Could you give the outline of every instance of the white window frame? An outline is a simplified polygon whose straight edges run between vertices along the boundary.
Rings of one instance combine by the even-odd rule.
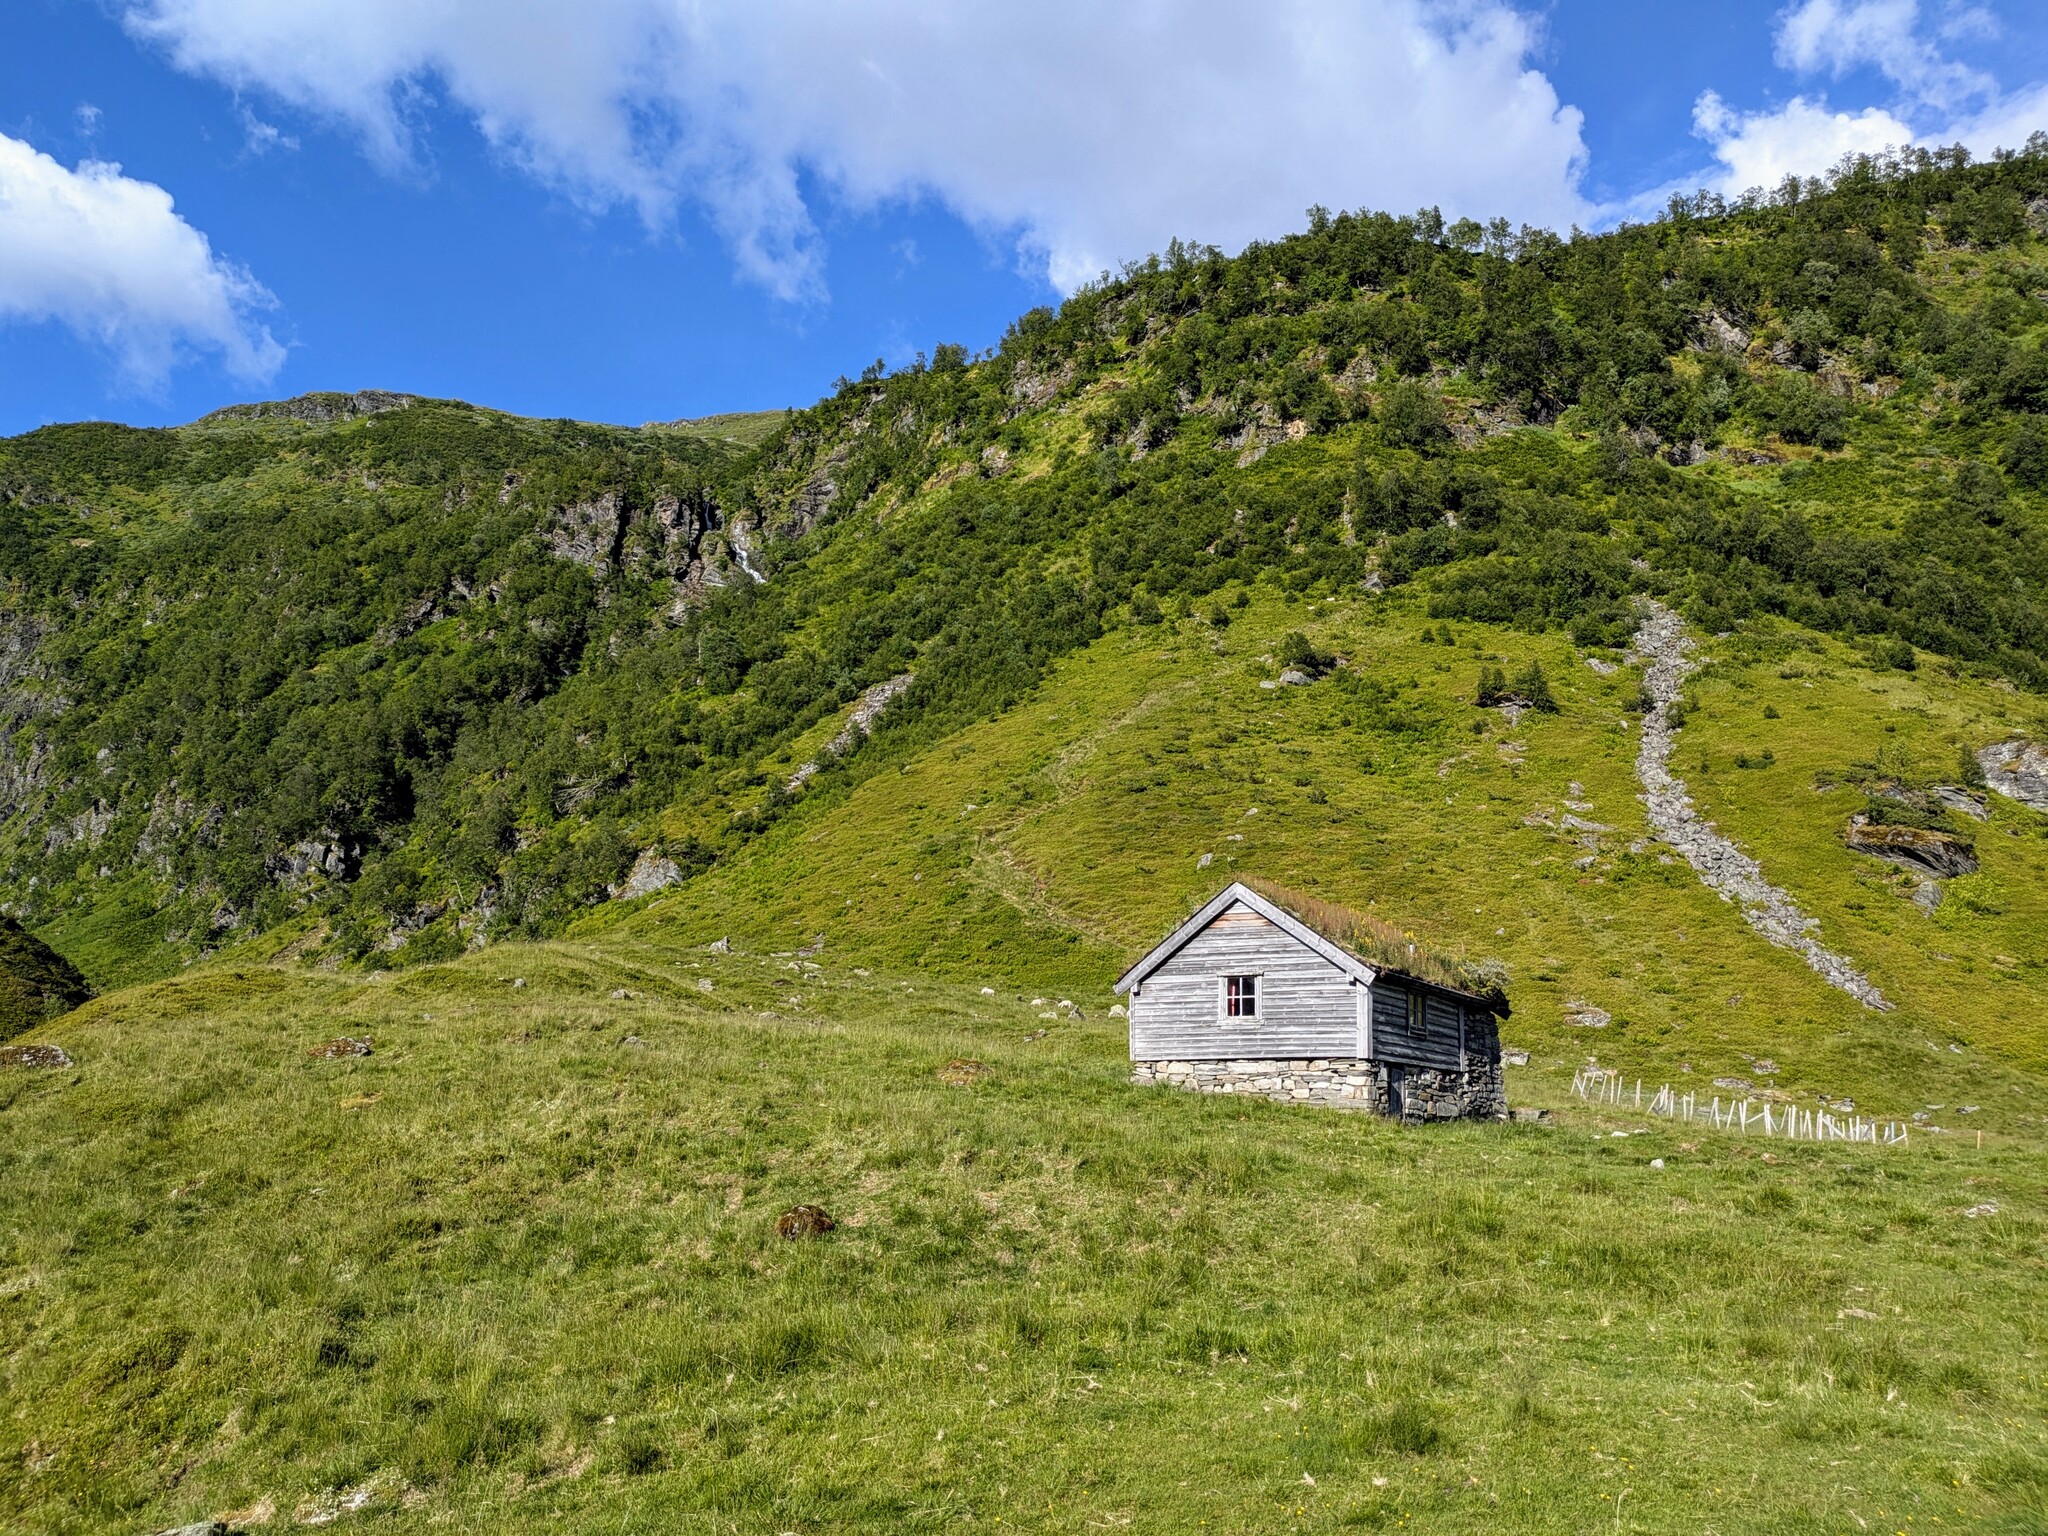
[[[1218,1017],[1225,1023],[1259,1023],[1263,1018],[1262,1007],[1264,991],[1263,973],[1238,973],[1218,975]],[[1252,1011],[1248,1013],[1231,1013],[1230,1008],[1230,983],[1234,980],[1249,980],[1252,984]]]

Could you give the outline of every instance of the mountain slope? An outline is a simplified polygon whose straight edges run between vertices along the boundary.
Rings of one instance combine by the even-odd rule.
[[[157,972],[281,922],[337,963],[414,964],[501,937],[554,933],[642,868],[687,877],[735,855],[788,810],[769,768],[830,739],[852,701],[893,677],[914,679],[879,722],[881,738],[928,742],[1015,705],[1057,659],[1108,631],[1201,614],[1254,592],[1323,597],[1412,587],[1434,617],[1558,633],[1612,656],[1633,631],[1635,596],[1661,595],[1709,634],[1778,616],[1855,642],[1873,667],[1901,667],[1927,651],[1969,676],[2048,684],[2047,309],[2041,302],[2048,153],[1974,166],[1947,155],[1868,163],[1733,209],[1683,202],[1661,223],[1588,238],[1319,211],[1308,233],[1231,258],[1183,246],[1019,323],[988,358],[947,348],[892,376],[877,366],[748,448],[717,431],[538,422],[376,392],[230,410],[174,433],[57,427],[0,446],[0,517],[12,580],[4,610],[0,888],[21,916],[66,940],[102,981]],[[878,742],[811,783],[862,773]]]
[[[1506,959],[1514,979],[1510,1040],[1567,1069],[1590,1052],[1646,1074],[1757,1077],[1750,1059],[1768,1058],[1803,1100],[1847,1098],[1903,1120],[1925,1102],[1982,1102],[1983,1124],[2032,1125],[2035,1105],[2008,1092],[2048,1066],[2038,1012],[2048,960],[2048,815],[1993,795],[1973,832],[1979,872],[1950,881],[1932,916],[1914,904],[1919,877],[1844,844],[1849,822],[1872,804],[1871,785],[1946,782],[1965,745],[2048,729],[2044,703],[1961,679],[1863,669],[1852,650],[1787,625],[1708,645],[1674,760],[1699,805],[1820,923],[1820,938],[1864,967],[1897,1007],[1874,1013],[1756,934],[1647,824],[1636,774],[1638,669],[1601,676],[1569,642],[1464,623],[1442,630],[1401,599],[1250,606],[1221,634],[1196,621],[1107,637],[1059,664],[1030,701],[795,811],[749,849],[670,898],[586,926],[696,945],[728,934],[759,948],[792,948],[823,935],[829,954],[1094,1001],[1125,962],[1233,873],[1258,873],[1381,912],[1449,951]],[[1472,704],[1473,680],[1490,665],[1518,672],[1534,660],[1551,680],[1559,710],[1508,715]],[[1309,686],[1272,688],[1281,642],[1297,625],[1345,665]],[[1566,1022],[1581,1002],[1613,1017],[1599,1030]]]
[[[611,429],[370,393],[243,407],[168,434],[85,424],[0,443],[0,896],[102,986],[102,997],[23,1036],[62,1067],[0,1069],[0,1524],[66,1533],[301,1522],[386,1529],[1047,1530],[2039,1529],[2048,1515],[2041,1353],[2048,818],[1999,767],[2012,743],[2048,741],[2045,153],[1981,167],[1928,157],[1593,239],[1348,215],[1233,259],[1182,247],[1018,325],[997,353],[852,380],[751,447],[715,425]],[[1133,1087],[1108,984],[1130,956],[1231,874],[1258,874],[1372,911],[1511,977],[1509,1095],[1551,1123],[1429,1127]],[[1573,1100],[1587,1058],[1655,1086],[1910,1121],[1906,1146],[1774,1143]],[[1866,1007],[1708,888],[1714,842],[1652,824],[1642,744],[1670,731],[1669,772],[1770,886],[1890,1005]],[[1703,663],[1665,700],[1629,647],[1668,609]],[[829,1209],[832,1234],[785,1242],[776,1218],[799,1201]]]

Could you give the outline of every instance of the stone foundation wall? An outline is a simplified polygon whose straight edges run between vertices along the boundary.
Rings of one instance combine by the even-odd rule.
[[[1142,1061],[1133,1063],[1133,1084],[1170,1086],[1196,1092],[1254,1095],[1285,1103],[1302,1103],[1388,1115],[1390,1066],[1383,1062],[1340,1059],[1241,1059],[1214,1061]],[[1404,1069],[1402,1119],[1410,1121],[1468,1118],[1502,1119],[1507,1116],[1502,1068],[1495,1062],[1462,1072],[1415,1068]]]

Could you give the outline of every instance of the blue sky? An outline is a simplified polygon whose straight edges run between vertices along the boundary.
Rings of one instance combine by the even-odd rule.
[[[1982,152],[2048,127],[2048,8],[2009,0],[1793,0],[1793,4],[1560,0],[1545,9],[1498,0],[1040,1],[1029,7],[899,0],[0,0],[0,435],[63,419],[182,422],[228,401],[367,386],[455,396],[526,413],[631,422],[807,402],[878,356],[896,365],[941,341],[991,346],[1016,314],[1177,235],[1234,247],[1298,227],[1310,202],[1599,227],[1655,207],[1673,187],[1741,186],[1823,168],[1845,150],[1960,139]]]

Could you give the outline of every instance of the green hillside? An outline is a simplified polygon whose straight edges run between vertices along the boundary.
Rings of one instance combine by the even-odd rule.
[[[0,902],[102,993],[9,1043],[62,1046],[70,1066],[1,1069],[0,1525],[65,1533],[325,1522],[393,1530],[1315,1530],[1824,1532],[2048,1529],[2043,1370],[2048,811],[1984,766],[2048,728],[2048,144],[1978,167],[1949,155],[1870,163],[1736,207],[1682,199],[1661,222],[1594,237],[1314,210],[1306,233],[1229,258],[1184,244],[1018,322],[996,351],[870,370],[806,412],[615,429],[370,392],[233,408],[170,432],[76,424],[0,443]],[[1131,1087],[1110,982],[1132,956],[1232,876],[1258,876],[1371,913],[1508,978],[1509,1097],[1551,1121],[1430,1128]],[[1690,798],[1889,1005],[1868,1008],[1751,926],[1649,818],[1638,753],[1660,719]],[[1909,1146],[1781,1145],[1572,1101],[1572,1074],[1592,1061],[1656,1086],[1910,1123]],[[1664,604],[1681,616],[1699,667],[1654,717],[1637,632]],[[1962,861],[1940,880],[1851,846],[1875,828]],[[775,1218],[798,1201],[832,1211],[833,1233],[785,1243]]]
[[[1431,617],[1558,636],[1610,656],[1632,633],[1636,596],[1661,595],[1710,635],[1778,617],[1851,645],[1876,669],[1933,663],[2033,692],[2048,684],[2048,425],[2048,151],[1974,167],[1947,155],[1874,163],[1737,208],[1681,200],[1664,221],[1593,238],[1316,210],[1306,233],[1232,257],[1183,244],[1017,324],[988,357],[949,346],[892,375],[877,365],[750,445],[756,431],[544,422],[376,391],[230,409],[177,431],[55,426],[1,443],[0,897],[104,984],[159,973],[284,923],[309,929],[308,952],[351,965],[428,963],[495,939],[557,935],[651,852],[687,876],[731,859],[787,811],[768,766],[827,739],[863,690],[912,674],[874,741],[811,781],[827,795],[907,749],[1003,713],[1079,646],[1167,618],[1228,623],[1238,599],[1400,596]]]

